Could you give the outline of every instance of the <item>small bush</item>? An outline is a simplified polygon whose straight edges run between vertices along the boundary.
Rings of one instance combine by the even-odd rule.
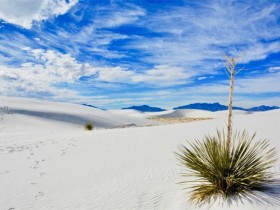
[[[92,122],[89,122],[85,123],[84,127],[86,131],[87,130],[93,130],[94,126]]]
[[[193,185],[188,187],[191,191],[190,201],[199,205],[208,203],[209,204],[220,198],[224,201],[232,202],[245,199],[251,201],[265,202],[263,194],[269,191],[273,185],[274,181],[272,173],[267,170],[272,167],[276,160],[276,152],[275,148],[269,148],[269,144],[267,140],[254,141],[255,134],[250,138],[244,130],[242,133],[236,132],[232,137],[232,142],[229,146],[226,141],[226,136],[224,132],[217,131],[217,136],[205,136],[202,142],[197,140],[193,143],[190,143],[188,148],[182,145],[179,148],[180,153],[176,153],[179,160],[188,171],[183,176],[191,176],[195,177],[195,181],[186,181],[181,183],[193,183]]]

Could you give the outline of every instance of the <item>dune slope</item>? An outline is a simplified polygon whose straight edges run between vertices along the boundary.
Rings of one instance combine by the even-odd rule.
[[[217,128],[225,127],[226,118],[222,118],[196,122],[148,127],[136,127],[117,129],[99,129],[92,131],[83,130],[76,117],[88,117],[88,111],[94,118],[98,116],[104,120],[104,126],[100,120],[99,128],[107,128],[116,124],[110,124],[108,119],[117,119],[120,125],[137,122],[146,123],[146,119],[98,110],[81,106],[61,103],[37,102],[39,104],[30,104],[30,100],[18,99],[13,99],[16,104],[6,99],[5,104],[13,109],[13,114],[4,114],[0,123],[0,209],[29,209],[33,210],[56,209],[120,209],[124,210],[133,209],[186,209],[186,210],[198,209],[187,201],[187,193],[182,190],[183,186],[178,184],[182,179],[179,173],[184,170],[178,163],[174,154],[179,144],[185,144],[187,140],[191,141],[208,133],[214,133]],[[280,118],[280,110],[276,110],[248,115],[235,115],[234,120],[234,127],[240,129],[246,128],[250,133],[257,131],[257,137],[270,139],[272,145],[280,149],[280,134],[279,130]],[[245,204],[237,206],[240,210],[257,209],[277,209],[277,207],[269,206],[261,207],[255,204]],[[212,209],[236,209],[236,206],[226,207],[219,206]],[[279,162],[273,170],[280,171]],[[17,110],[28,110],[27,114],[14,110]],[[57,113],[52,117],[46,113]],[[207,206],[200,209],[208,209]],[[128,121],[132,119],[136,121]]]

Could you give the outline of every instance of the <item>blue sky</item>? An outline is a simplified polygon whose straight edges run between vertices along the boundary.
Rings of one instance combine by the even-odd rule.
[[[178,106],[196,102],[219,102],[227,105],[228,97],[228,78],[225,72],[224,61],[224,54],[235,57],[242,55],[237,67],[244,68],[235,78],[234,106],[252,107],[264,104],[280,106],[280,0],[196,0],[47,0],[0,0],[0,95],[5,96],[25,97],[76,103],[86,103],[105,108],[113,109],[136,105],[146,104],[169,109]]]

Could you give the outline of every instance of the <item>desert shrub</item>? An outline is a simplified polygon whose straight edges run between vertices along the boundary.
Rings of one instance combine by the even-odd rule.
[[[262,140],[254,141],[255,135],[249,136],[245,131],[241,132],[235,132],[232,138],[232,143],[227,145],[227,139],[224,132],[218,131],[215,136],[205,136],[203,141],[196,140],[194,143],[189,143],[188,147],[181,145],[179,151],[176,155],[184,167],[187,169],[183,176],[193,176],[195,180],[189,181],[183,181],[184,184],[192,184],[186,187],[191,190],[190,201],[198,205],[205,204],[212,204],[215,200],[230,201],[246,200],[253,201],[265,202],[265,193],[271,190],[274,182],[273,173],[268,170],[272,167],[276,160],[276,148],[270,148],[268,140]]]
[[[92,122],[89,122],[85,123],[84,127],[86,131],[87,130],[93,130],[94,126]]]

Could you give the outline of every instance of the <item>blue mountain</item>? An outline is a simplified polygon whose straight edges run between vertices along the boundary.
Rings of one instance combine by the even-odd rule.
[[[249,109],[246,110],[248,111],[266,111],[270,110],[279,109],[280,107],[274,106],[270,106],[260,105],[262,106],[254,107],[253,107]]]
[[[227,110],[228,108],[228,106],[222,105],[218,103],[194,103],[192,104],[176,107],[175,106],[174,110],[181,109],[196,109],[212,111],[218,111]],[[241,107],[237,107],[233,106],[233,110],[237,110],[252,111],[266,111],[280,108],[276,106],[269,106],[261,105],[263,106],[254,107],[247,109]]]
[[[161,108],[155,107],[151,107],[147,105],[143,105],[141,106],[133,106],[125,108],[121,108],[124,109],[131,109],[140,111],[145,112],[155,112],[166,111],[166,110]]]
[[[174,110],[181,109],[196,109],[212,111],[218,111],[227,110],[228,108],[227,106],[219,104],[220,103],[194,103],[192,104],[176,107],[175,106]],[[245,110],[243,108],[239,107],[233,107],[233,109],[241,110]]]

